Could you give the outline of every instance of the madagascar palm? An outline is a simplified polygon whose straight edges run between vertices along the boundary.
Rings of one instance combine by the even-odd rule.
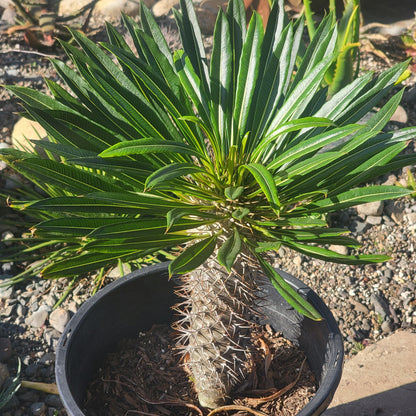
[[[384,261],[385,255],[341,255],[326,248],[332,243],[357,249],[359,242],[345,235],[346,230],[327,227],[324,214],[363,203],[407,195],[407,190],[392,186],[360,186],[374,177],[415,162],[415,156],[400,154],[416,131],[416,127],[388,133],[381,131],[399,103],[403,92],[398,92],[364,125],[358,123],[401,79],[407,63],[400,64],[377,76],[367,73],[328,98],[323,77],[336,59],[337,28],[330,15],[320,24],[306,53],[299,54],[304,26],[303,19],[290,23],[283,12],[283,0],[274,3],[265,32],[255,12],[247,28],[243,1],[231,0],[226,12],[219,10],[210,61],[206,55],[191,0],[181,0],[181,12],[174,12],[184,48],[172,54],[150,12],[142,4],[141,27],[125,16],[124,20],[138,54],[134,54],[121,35],[108,25],[109,42],[98,46],[79,33],[72,33],[79,46],[62,43],[75,68],[52,58],[55,69],[68,88],[47,80],[53,97],[20,87],[9,87],[24,103],[27,116],[36,120],[48,131],[49,141],[38,143],[49,155],[45,158],[13,150],[2,150],[3,156],[13,167],[40,186],[48,196],[34,201],[13,202],[15,207],[44,218],[32,231],[35,241],[49,243],[53,256],[43,271],[44,277],[73,276],[122,261],[129,261],[166,248],[179,247],[180,254],[170,263],[170,273],[183,275],[184,316],[178,327],[183,336],[181,343],[201,404],[210,408],[223,404],[237,382],[248,373],[250,344],[247,327],[262,274],[267,276],[288,302],[309,318],[320,319],[316,311],[297,294],[266,261],[265,253],[283,246],[320,259],[351,264]]]

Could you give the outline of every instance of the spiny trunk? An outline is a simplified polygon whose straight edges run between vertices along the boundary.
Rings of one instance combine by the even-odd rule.
[[[177,327],[183,334],[180,345],[186,357],[186,362],[192,376],[201,406],[213,409],[219,406],[224,405],[234,386],[245,379],[250,370],[250,351],[249,324],[247,320],[252,313],[251,309],[255,296],[256,289],[255,276],[258,269],[255,263],[245,256],[240,254],[230,274],[217,262],[215,252],[203,265],[185,277],[180,295],[187,300],[178,309],[184,316]]]

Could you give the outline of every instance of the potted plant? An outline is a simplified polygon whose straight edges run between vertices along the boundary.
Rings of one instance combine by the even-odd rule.
[[[32,228],[33,240],[52,252],[42,272],[44,277],[74,276],[178,246],[175,259],[169,264],[169,275],[183,275],[183,345],[201,405],[212,408],[222,405],[247,367],[246,320],[256,301],[260,275],[265,275],[288,304],[312,321],[322,319],[320,312],[267,261],[266,253],[284,247],[324,260],[353,264],[385,261],[386,255],[360,255],[355,252],[360,243],[345,234],[347,230],[328,227],[324,214],[363,203],[406,196],[410,191],[394,186],[361,186],[371,179],[415,162],[414,154],[401,154],[416,132],[416,127],[386,133],[382,131],[400,101],[403,91],[395,93],[365,125],[358,122],[402,80],[408,63],[398,64],[380,75],[364,74],[330,97],[323,78],[336,58],[337,25],[330,15],[322,21],[306,51],[301,48],[304,21],[289,22],[284,13],[282,1],[274,2],[265,31],[256,12],[246,28],[244,4],[241,0],[230,1],[226,13],[220,10],[214,32],[212,54],[208,60],[191,0],[181,0],[181,12],[174,11],[184,49],[171,53],[155,20],[145,6],[141,6],[141,27],[128,17],[123,18],[138,55],[112,26],[108,25],[109,43],[96,44],[78,32],[71,32],[79,47],[61,42],[75,68],[53,58],[52,63],[67,88],[47,80],[53,97],[20,87],[7,87],[23,100],[26,116],[39,122],[47,131],[49,140],[38,143],[47,156],[2,148],[3,158],[47,193],[36,201],[13,201],[12,206],[44,219]],[[325,247],[330,244],[344,245],[354,250],[352,255],[340,255]]]

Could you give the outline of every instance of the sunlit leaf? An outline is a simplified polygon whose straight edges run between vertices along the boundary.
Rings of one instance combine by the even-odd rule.
[[[174,274],[182,274],[190,272],[202,264],[210,257],[214,250],[216,245],[217,237],[214,235],[191,245],[187,247],[184,251],[169,264],[169,273],[171,277]]]
[[[222,245],[219,249],[217,257],[220,264],[224,266],[230,272],[236,258],[241,250],[241,238],[237,230],[234,230],[234,232]]]
[[[317,321],[322,320],[322,318],[318,311],[306,300],[289,285],[280,275],[277,270],[273,268],[264,260],[258,255],[256,255],[266,275],[270,280],[273,285],[282,297],[292,306],[300,313],[304,315],[309,318]]]

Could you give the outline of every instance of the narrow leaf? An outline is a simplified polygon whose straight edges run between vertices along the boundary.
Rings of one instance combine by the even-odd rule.
[[[197,166],[191,163],[173,163],[159,169],[149,176],[146,181],[146,188],[150,189],[156,186],[160,183],[164,182],[181,177],[192,175],[194,173],[207,173],[204,169]]]
[[[399,198],[407,195],[412,192],[400,187],[384,185],[377,185],[379,186],[374,186],[358,188],[341,193],[332,197],[321,200],[307,206],[305,206],[305,212],[310,212],[323,213],[335,211],[347,208],[353,206],[370,202]]]
[[[326,261],[331,262],[344,264],[357,265],[384,262],[390,260],[390,257],[385,255],[343,255],[333,251],[320,247],[307,245],[296,243],[292,241],[283,243],[290,248],[303,254]]]
[[[171,141],[154,138],[142,138],[144,139],[133,140],[119,143],[103,151],[99,156],[102,157],[127,156],[139,154],[169,153],[190,154],[199,157],[203,156],[188,145],[184,143],[180,143]]]
[[[230,272],[236,258],[241,250],[241,238],[237,230],[234,230],[234,232],[223,244],[219,249],[217,257],[220,264],[222,265]]]
[[[177,257],[169,264],[169,275],[171,276],[176,273],[181,274],[187,273],[192,271],[202,264],[210,257],[214,250],[216,246],[217,237],[214,235],[198,242],[188,247]]]
[[[306,300],[289,285],[278,272],[265,261],[260,255],[256,254],[261,266],[264,271],[266,275],[270,280],[273,285],[282,297],[292,306],[300,313],[309,318],[316,321],[322,320],[322,318],[318,311]]]
[[[277,189],[272,175],[267,168],[262,165],[255,163],[250,163],[241,167],[248,170],[253,175],[270,204],[275,211],[279,211],[280,204],[279,199],[277,193]]]

